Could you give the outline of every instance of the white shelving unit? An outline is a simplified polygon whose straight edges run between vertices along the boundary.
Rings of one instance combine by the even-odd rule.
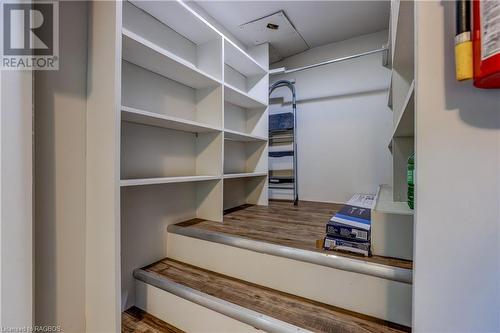
[[[406,202],[407,190],[406,169],[408,157],[414,152],[415,115],[414,110],[414,1],[405,1],[393,0],[391,3],[391,26],[390,38],[392,62],[392,69],[390,89],[388,99],[388,103],[393,111],[393,134],[390,139],[389,146],[393,154],[393,200],[396,202]]]
[[[411,260],[413,255],[413,211],[407,205],[407,162],[409,157],[414,151],[415,119],[414,44],[414,1],[392,0],[391,7],[389,41],[389,63],[392,71],[387,103],[393,114],[393,130],[388,145],[393,157],[393,181],[391,185],[381,185],[378,192],[376,205],[372,213],[372,250],[374,254]]]
[[[135,288],[132,271],[166,256],[166,225],[196,218],[222,221],[224,210],[242,204],[267,205],[267,137],[268,45],[261,45],[247,52],[228,39],[182,1],[126,1],[95,4],[96,10],[91,13],[91,20],[90,63],[89,131],[92,139],[88,150],[89,172],[100,173],[100,183],[89,183],[88,194],[102,199],[89,214],[99,218],[99,225],[87,232],[93,246],[104,250],[102,260],[93,267],[110,267],[107,276],[116,276],[90,303],[97,309],[112,298],[115,302],[106,304],[106,310],[115,307],[114,315],[134,303]],[[110,320],[110,328],[120,320],[108,312],[104,320]],[[100,217],[106,209],[108,218]],[[95,281],[100,282],[96,271]]]

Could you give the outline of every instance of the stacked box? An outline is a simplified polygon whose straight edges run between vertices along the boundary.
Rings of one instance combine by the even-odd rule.
[[[368,257],[370,254],[370,242],[361,242],[351,241],[327,235],[324,240],[324,248],[327,250],[334,250],[345,251],[363,255]]]
[[[370,255],[371,227],[371,210],[374,206],[375,200],[375,196],[370,194],[355,194],[328,222],[326,226],[326,231],[327,235],[324,240],[324,248],[328,250],[338,250],[347,251],[367,256]]]

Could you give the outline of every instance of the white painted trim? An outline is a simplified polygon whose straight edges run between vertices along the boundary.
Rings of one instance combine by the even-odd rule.
[[[89,4],[89,40],[87,92],[86,179],[86,212],[85,305],[86,329],[90,332],[119,332],[121,328],[121,307],[120,296],[121,292],[120,229],[120,124],[121,91],[120,87],[121,77],[121,50],[122,2],[94,1]]]

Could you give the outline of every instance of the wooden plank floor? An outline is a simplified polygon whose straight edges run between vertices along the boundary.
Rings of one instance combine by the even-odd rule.
[[[136,307],[133,307],[122,313],[122,333],[183,333],[185,332],[167,323]]]
[[[364,257],[341,252],[326,251],[316,247],[316,241],[325,237],[325,226],[328,220],[340,209],[341,205],[336,204],[301,201],[297,207],[287,201],[270,201],[268,206],[245,205],[228,211],[225,215],[222,223],[206,220],[196,219],[179,223],[180,226],[218,232],[250,239],[301,249],[325,253],[335,253],[336,255],[354,258],[395,267],[412,269],[412,261],[376,256]]]
[[[314,332],[375,333],[408,332],[409,328],[398,325],[317,302],[250,283],[213,272],[170,259],[164,259],[143,269],[147,271],[156,273],[162,278],[167,279],[215,297],[289,323]]]

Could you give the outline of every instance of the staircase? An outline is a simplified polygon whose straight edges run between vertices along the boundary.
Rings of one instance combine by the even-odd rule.
[[[272,203],[268,206],[247,206],[225,214],[223,223],[196,219],[168,226],[167,258],[135,271],[136,287],[136,306],[186,332],[252,332],[258,330],[270,332],[390,332],[409,331],[411,321],[412,261],[376,257],[366,258],[335,252],[327,252],[317,248],[312,240],[324,233],[324,228],[319,228],[319,221],[324,224],[324,216],[331,214],[331,204],[301,203],[295,208],[286,204]]]

